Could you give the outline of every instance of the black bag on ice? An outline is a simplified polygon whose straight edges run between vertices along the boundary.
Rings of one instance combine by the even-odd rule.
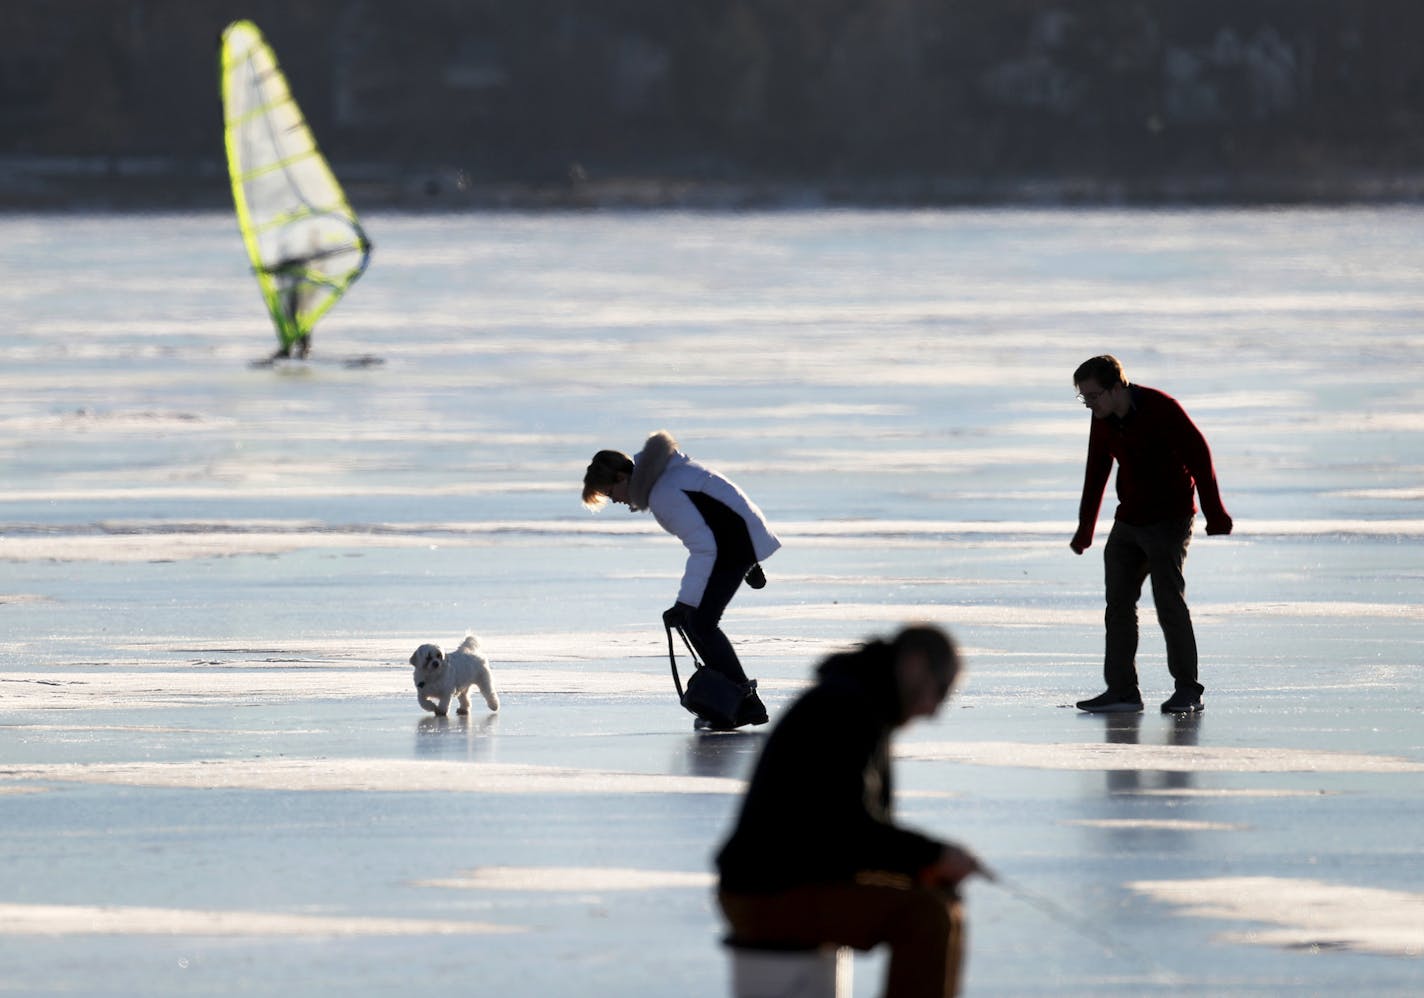
[[[735,727],[738,708],[745,695],[742,688],[723,674],[705,666],[697,668],[687,682],[687,687],[681,698],[682,705],[692,713],[707,720],[720,727]]]
[[[692,658],[694,669],[684,689],[677,668],[672,633],[673,627],[667,626],[671,669],[680,702],[685,709],[719,727],[735,727],[738,708],[746,694],[742,687],[721,673],[705,666],[701,663],[681,627],[676,628]]]

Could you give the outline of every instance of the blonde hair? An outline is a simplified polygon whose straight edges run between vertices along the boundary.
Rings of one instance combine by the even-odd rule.
[[[607,492],[617,481],[619,475],[631,476],[634,466],[633,460],[627,455],[621,452],[612,450],[601,450],[596,453],[588,467],[583,480],[582,503],[591,510],[596,510],[607,502]]]

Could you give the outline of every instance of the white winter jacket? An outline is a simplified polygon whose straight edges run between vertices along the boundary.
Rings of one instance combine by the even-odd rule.
[[[693,461],[678,450],[675,439],[663,430],[651,436],[634,461],[634,470],[630,483],[630,505],[634,510],[649,509],[662,528],[682,541],[689,553],[677,600],[695,607],[699,606],[717,556],[715,536],[688,494],[700,492],[721,503],[742,517],[746,524],[755,556],[760,561],[766,559],[782,545],[770,530],[760,509],[731,481]]]

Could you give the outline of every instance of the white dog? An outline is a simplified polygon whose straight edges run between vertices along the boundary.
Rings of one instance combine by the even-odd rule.
[[[459,704],[458,715],[468,715],[470,705],[468,691],[471,685],[477,686],[491,711],[499,711],[499,700],[493,688],[487,660],[480,652],[477,638],[469,634],[457,650],[446,656],[436,644],[421,644],[412,655],[410,661],[414,669],[414,681],[420,706],[440,717],[446,716],[452,696],[458,696]]]

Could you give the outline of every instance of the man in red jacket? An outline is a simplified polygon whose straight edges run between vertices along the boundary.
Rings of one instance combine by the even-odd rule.
[[[1137,606],[1143,581],[1150,577],[1156,613],[1165,638],[1168,665],[1176,690],[1161,708],[1164,713],[1193,713],[1203,710],[1196,641],[1185,595],[1183,569],[1196,511],[1193,493],[1199,495],[1208,535],[1230,535],[1233,521],[1222,503],[1207,442],[1178,402],[1161,391],[1128,382],[1118,360],[1109,354],[1086,360],[1073,375],[1079,398],[1093,416],[1077,530],[1069,545],[1079,555],[1091,545],[1106,483],[1115,460],[1118,466],[1116,486],[1119,503],[1104,551],[1106,599],[1104,676],[1107,688],[1102,695],[1076,703],[1079,709],[1093,713],[1140,712],[1143,708],[1135,662],[1138,640]]]

